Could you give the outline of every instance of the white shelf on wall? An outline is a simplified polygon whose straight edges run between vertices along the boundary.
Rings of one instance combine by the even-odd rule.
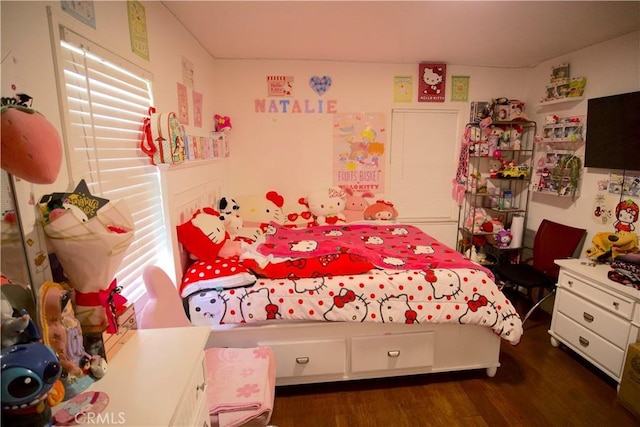
[[[584,99],[584,95],[579,97],[568,97],[560,98],[548,101],[541,102],[536,105],[536,107],[541,108],[548,106],[561,104],[580,101]]]

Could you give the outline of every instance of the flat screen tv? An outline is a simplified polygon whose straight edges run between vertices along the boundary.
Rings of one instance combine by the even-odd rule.
[[[636,171],[640,170],[640,91],[589,99],[588,104],[586,131],[585,159],[584,163],[586,167]]]

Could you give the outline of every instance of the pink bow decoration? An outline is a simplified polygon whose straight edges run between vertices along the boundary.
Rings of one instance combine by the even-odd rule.
[[[355,292],[351,290],[348,290],[345,295],[337,295],[333,298],[335,306],[339,308],[343,308],[346,303],[353,302],[355,299]]]
[[[471,311],[476,312],[480,307],[487,306],[488,302],[487,298],[483,295],[482,295],[476,300],[472,300],[468,302],[468,306]]]

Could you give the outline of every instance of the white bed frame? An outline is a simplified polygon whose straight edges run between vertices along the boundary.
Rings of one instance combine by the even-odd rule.
[[[360,323],[342,322],[283,322],[273,323],[213,326],[206,347],[243,347],[270,346],[275,353],[277,364],[277,385],[287,385],[420,374],[477,369],[485,369],[488,376],[493,377],[500,365],[499,360],[501,340],[490,328],[473,325],[445,324],[416,324],[412,325],[365,322]],[[204,206],[213,206],[223,187],[223,171],[212,171],[211,163],[165,168],[160,172],[174,258],[175,284],[180,282],[187,258],[177,242],[176,226],[189,217],[197,209]]]

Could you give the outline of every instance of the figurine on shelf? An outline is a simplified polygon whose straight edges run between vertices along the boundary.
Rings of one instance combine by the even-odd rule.
[[[38,427],[51,426],[52,422],[51,401],[49,397],[55,390],[62,372],[61,366],[53,350],[40,342],[33,342],[14,345],[2,349],[0,356],[1,372],[1,388],[2,420],[4,425],[19,427]]]
[[[498,247],[502,249],[505,248],[509,247],[509,243],[510,244],[512,239],[512,235],[511,231],[507,229],[503,229],[496,234],[496,240]]]

